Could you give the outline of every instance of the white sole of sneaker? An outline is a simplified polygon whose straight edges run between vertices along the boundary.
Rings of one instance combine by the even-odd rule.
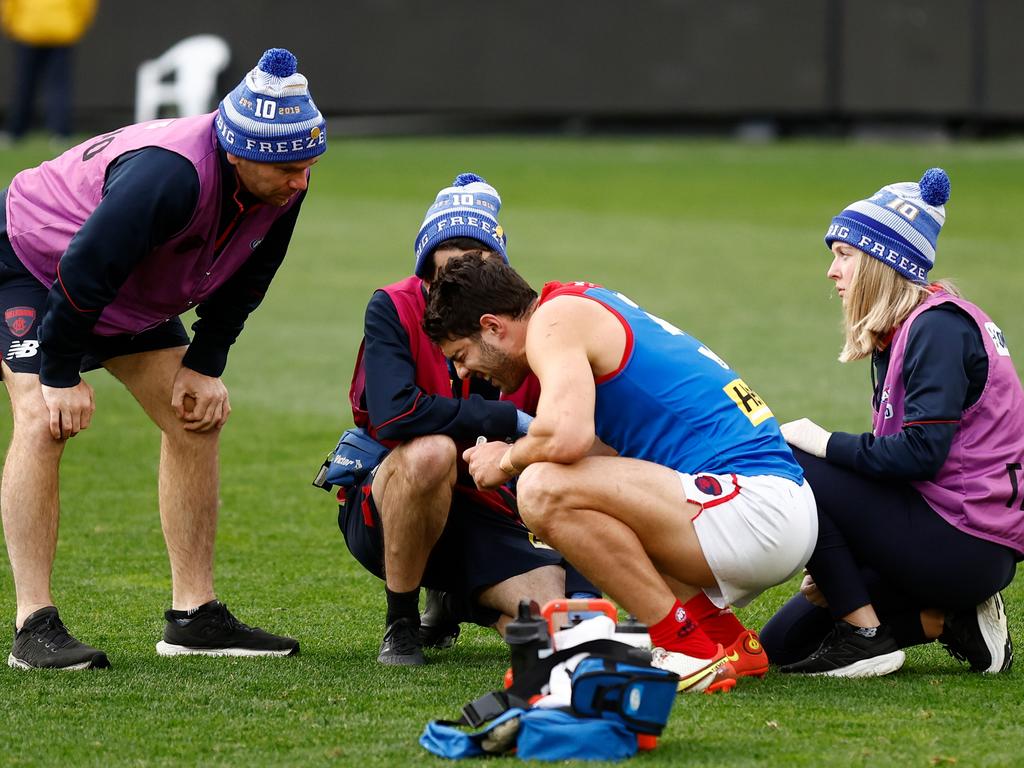
[[[808,673],[812,676],[822,676],[848,678],[863,678],[883,676],[899,670],[905,662],[905,653],[901,649],[890,653],[862,660],[838,669],[822,672]]]
[[[170,644],[164,641],[156,643],[156,650],[159,656],[172,656],[195,655],[222,657],[230,656],[235,657],[256,657],[261,656],[284,657],[296,654],[296,649],[272,650],[259,650],[236,648],[213,649],[201,648],[195,648]]]
[[[35,667],[17,658],[10,654],[8,658],[8,666],[15,669],[29,670],[50,669],[57,671],[72,671],[83,670],[91,668],[93,662],[89,661],[63,667],[43,668]]]
[[[998,593],[978,606],[977,614],[978,624],[984,641],[990,652],[992,659],[990,666],[981,671],[988,674],[994,674],[1007,671],[1012,663],[1013,657],[1012,641],[1009,634],[1002,596]]]

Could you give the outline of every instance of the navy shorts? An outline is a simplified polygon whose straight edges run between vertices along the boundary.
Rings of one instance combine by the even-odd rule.
[[[471,501],[456,491],[444,531],[429,557],[421,586],[449,592],[455,599],[460,620],[471,621],[482,626],[492,626],[501,615],[499,611],[479,605],[477,598],[482,591],[493,585],[543,566],[564,565],[560,554],[536,541],[526,528],[509,517]],[[364,568],[380,578],[384,578],[384,545],[381,518],[371,493],[373,477],[372,472],[360,487],[349,489],[345,501],[339,508],[339,526],[351,553]]]
[[[0,356],[11,371],[38,374],[40,369],[38,330],[49,290],[20,261],[11,246],[0,218],[0,310],[4,321],[0,328]],[[189,338],[179,318],[173,318],[152,329],[131,335],[101,336],[93,334],[82,361],[81,372],[100,368],[105,360],[119,356],[189,345]]]

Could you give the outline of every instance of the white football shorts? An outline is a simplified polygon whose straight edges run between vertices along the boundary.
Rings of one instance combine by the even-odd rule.
[[[818,523],[815,499],[808,482],[799,485],[788,479],[771,475],[751,476],[678,473],[687,500],[701,505],[701,509],[693,518],[693,524],[704,555],[719,586],[703,590],[717,607],[747,604],[765,589],[785,581],[802,569],[812,554],[816,542]]]

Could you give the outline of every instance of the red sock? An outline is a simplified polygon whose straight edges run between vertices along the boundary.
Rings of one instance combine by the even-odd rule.
[[[727,647],[733,643],[747,630],[737,618],[730,608],[720,609],[712,603],[705,593],[701,592],[685,603],[684,609],[694,622],[698,623],[712,641]]]
[[[668,651],[680,652],[693,657],[709,659],[714,657],[718,650],[718,645],[710,639],[687,612],[680,601],[676,601],[666,616],[655,624],[649,627],[649,632],[653,646],[662,648]]]

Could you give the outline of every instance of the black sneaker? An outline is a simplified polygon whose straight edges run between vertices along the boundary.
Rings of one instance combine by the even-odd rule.
[[[178,611],[170,610],[165,612],[166,623],[162,640],[156,644],[157,653],[162,656],[193,655],[226,656],[291,656],[299,653],[299,643],[294,639],[269,633],[257,627],[250,627],[236,619],[222,602],[214,600],[189,611]]]
[[[16,631],[13,646],[7,662],[10,667],[18,669],[49,669],[72,670],[109,668],[110,664],[104,652],[80,642],[69,633],[59,617],[57,609],[51,606],[37,610],[26,619],[21,630]]]
[[[444,592],[427,588],[425,610],[420,616],[420,625],[418,633],[420,644],[423,648],[449,649],[456,643],[460,633],[460,626],[452,609],[450,596]]]
[[[972,671],[994,674],[1009,671],[1013,662],[1013,646],[1007,623],[1003,600],[1000,593],[996,594],[973,608],[947,613],[945,617],[944,628],[938,640],[955,659],[968,662]]]
[[[780,672],[850,678],[882,676],[894,672],[903,666],[905,655],[885,625],[876,628],[873,634],[840,620],[825,638],[818,650],[802,661],[780,667]]]
[[[426,664],[422,651],[417,628],[412,619],[400,618],[387,627],[380,649],[377,661],[385,665],[408,666],[417,666]]]

